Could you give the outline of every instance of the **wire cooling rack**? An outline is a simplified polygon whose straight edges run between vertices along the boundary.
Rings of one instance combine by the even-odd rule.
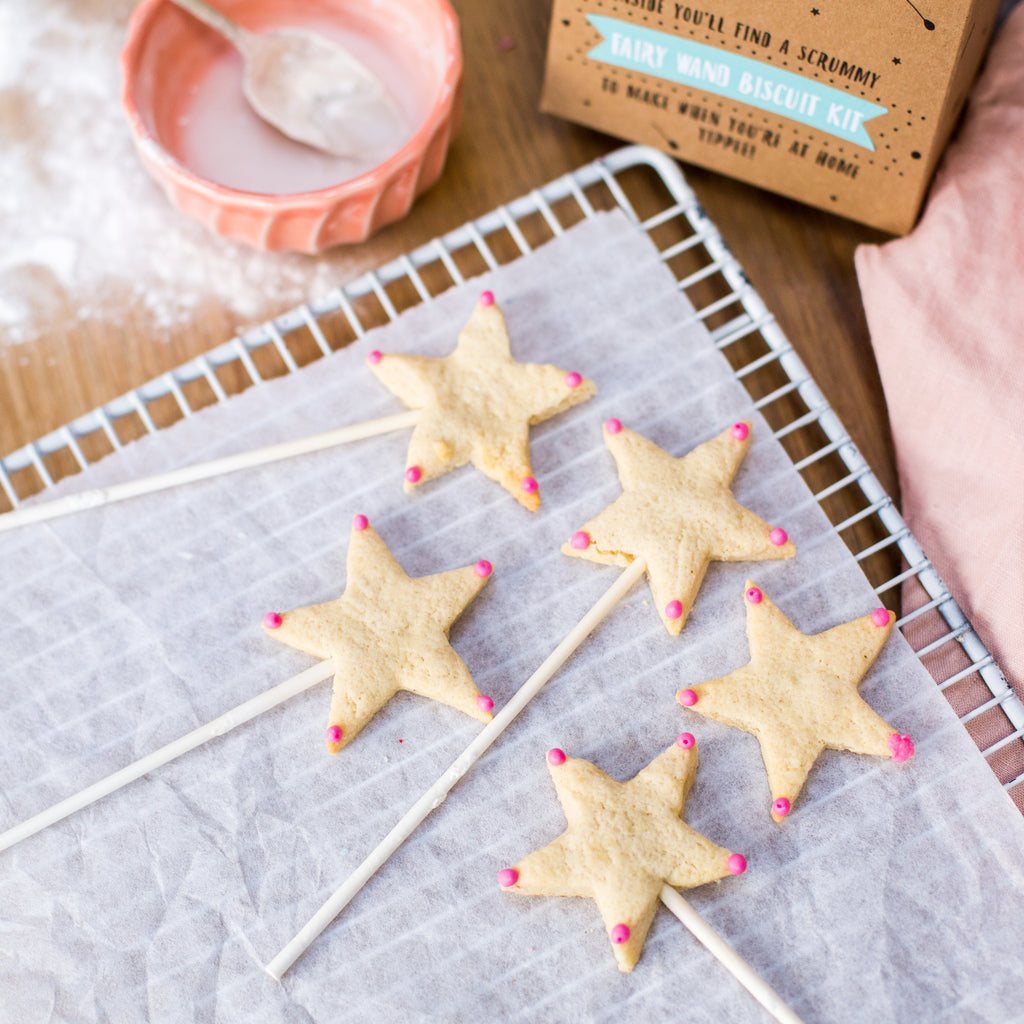
[[[654,150],[637,146],[621,149],[379,268],[319,300],[300,305],[0,459],[0,511],[20,506],[26,499],[140,437],[232,395],[320,358],[400,315],[402,311],[484,271],[497,269],[601,210],[620,208],[653,242],[732,367],[884,603],[899,612],[904,585],[917,581],[922,596],[897,621],[1010,795],[1024,812],[1024,707],[960,609],[709,218],[705,215],[676,162]]]

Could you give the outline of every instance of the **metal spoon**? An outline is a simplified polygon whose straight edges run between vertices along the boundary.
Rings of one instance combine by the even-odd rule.
[[[406,125],[397,105],[376,75],[343,47],[314,32],[290,28],[259,34],[245,29],[202,0],[172,0],[229,40],[242,55],[244,63],[243,92],[256,113],[286,136],[328,153],[349,158],[384,157],[395,151],[403,141]]]

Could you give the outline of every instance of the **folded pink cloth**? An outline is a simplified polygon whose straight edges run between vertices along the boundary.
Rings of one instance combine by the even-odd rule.
[[[943,159],[920,222],[907,238],[857,249],[856,267],[887,402],[900,476],[903,515],[954,596],[1020,696],[1024,696],[1024,58],[1024,8],[1020,6],[1009,16],[994,42],[960,128]]]

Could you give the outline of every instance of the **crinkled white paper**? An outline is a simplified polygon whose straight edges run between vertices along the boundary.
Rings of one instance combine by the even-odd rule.
[[[363,363],[369,350],[447,353],[483,287],[495,291],[509,322],[516,358],[576,369],[598,382],[598,397],[533,429],[532,449],[543,509],[533,515],[469,466],[406,496],[402,489],[406,431],[0,536],[0,831],[9,827],[306,667],[310,660],[263,635],[261,615],[340,595],[351,516],[365,513],[412,576],[491,559],[496,573],[451,634],[481,689],[502,706],[621,571],[562,556],[559,544],[621,492],[600,426],[611,415],[679,455],[743,417],[755,421],[754,444],[734,484],[739,499],[796,540],[795,561],[712,566],[682,637],[666,635],[644,582],[636,587],[416,833],[278,985],[262,969],[477,733],[479,723],[439,704],[400,694],[341,755],[327,756],[322,739],[330,697],[328,682],[0,854],[0,1021],[215,1022],[762,1021],[767,1016],[665,909],[660,910],[636,971],[620,976],[592,900],[520,897],[499,890],[495,872],[558,835],[564,825],[544,760],[554,744],[624,780],[687,730],[696,734],[702,765],[684,817],[716,842],[748,855],[748,873],[690,892],[691,903],[810,1024],[895,1020],[969,1022],[1019,1020],[1024,974],[1024,824],[905,642],[895,633],[860,690],[881,715],[917,740],[917,757],[906,764],[846,754],[823,755],[788,821],[774,826],[756,740],[680,709],[674,692],[747,662],[742,589],[749,574],[805,633],[867,613],[879,602],[646,240],[618,215],[594,218],[526,258],[418,307],[345,350],[140,441],[65,486],[77,490],[400,411]]]

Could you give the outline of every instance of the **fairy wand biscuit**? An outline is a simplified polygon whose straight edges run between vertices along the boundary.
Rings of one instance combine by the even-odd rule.
[[[569,758],[557,748],[547,752],[549,770],[568,825],[563,835],[498,874],[498,883],[505,889],[527,895],[591,897],[597,902],[620,971],[630,972],[638,961],[665,885],[688,889],[746,871],[746,858],[722,848],[686,824],[680,817],[695,778],[698,760],[694,736],[687,732],[630,780],[620,783],[584,759]]]
[[[750,662],[727,676],[678,691],[677,698],[682,705],[705,716],[752,733],[759,741],[773,802],[770,810],[776,822],[788,815],[816,759],[827,748],[885,757],[901,763],[915,754],[911,736],[899,734],[861,699],[857,688],[893,630],[894,614],[881,607],[867,615],[812,636],[800,633],[758,587],[748,580],[744,594]]]
[[[596,386],[576,372],[567,372],[549,364],[519,363],[513,359],[506,320],[492,293],[485,290],[459,337],[455,349],[444,358],[371,352],[367,362],[378,379],[409,408],[420,412],[408,448],[405,491],[470,462],[509,492],[530,511],[538,510],[540,502],[538,484],[532,472],[529,448],[529,428],[595,395]]]
[[[263,628],[276,639],[316,657],[332,660],[335,669],[333,696],[325,742],[333,754],[350,742],[395,693],[402,689],[445,703],[483,722],[490,722],[493,701],[479,692],[464,662],[448,641],[451,626],[485,584],[493,568],[485,559],[471,566],[418,578],[410,578],[363,515],[355,516],[347,556],[346,589],[339,599],[279,614],[273,611],[264,617]]]
[[[736,500],[729,487],[750,445],[750,423],[741,421],[678,459],[613,418],[604,423],[604,441],[615,460],[624,494],[574,534],[562,548],[563,553],[600,563],[625,566],[642,557],[658,610],[669,633],[675,636],[681,632],[711,561],[771,560],[794,557],[795,549],[784,529],[772,527]]]

